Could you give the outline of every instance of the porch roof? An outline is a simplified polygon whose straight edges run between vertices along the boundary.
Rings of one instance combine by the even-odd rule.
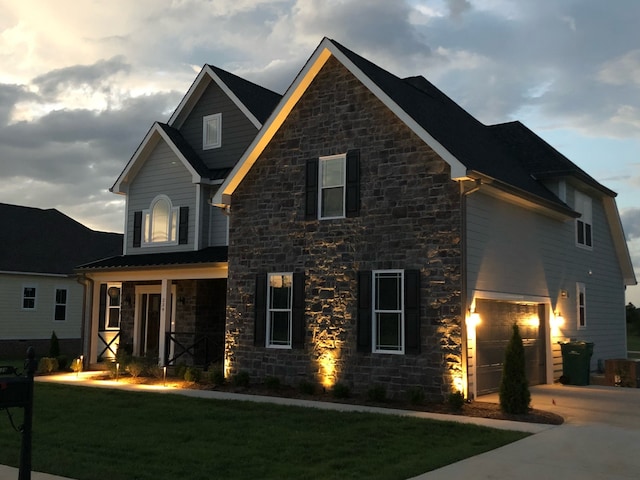
[[[159,267],[174,267],[201,264],[226,263],[228,256],[228,246],[216,246],[194,251],[124,255],[116,256],[85,264],[76,267],[75,270],[81,272],[103,271],[110,270],[129,270],[138,268]]]

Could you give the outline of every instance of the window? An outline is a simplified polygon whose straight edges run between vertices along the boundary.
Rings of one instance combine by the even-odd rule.
[[[344,154],[334,155],[311,159],[307,162],[306,171],[306,195],[305,216],[306,220],[331,219],[359,216],[360,200],[360,171],[359,167],[360,157],[359,150],[351,150]]]
[[[221,121],[222,116],[221,112],[216,114],[210,115],[203,117],[203,150],[218,148],[221,146],[221,138],[222,134]]]
[[[592,247],[592,201],[590,197],[578,191],[575,191],[575,210],[582,215],[576,219],[576,241],[579,246],[590,248]]]
[[[403,318],[403,271],[375,271],[373,275],[373,302],[373,343],[375,352],[395,352],[402,353],[404,349],[403,334],[404,323]]]
[[[586,328],[586,289],[584,284],[578,282],[577,287],[577,325],[579,329]]]
[[[319,172],[320,184],[319,193],[320,219],[335,218],[341,218],[345,216],[345,193],[346,155],[335,155],[328,157],[321,157],[319,160]]]
[[[144,220],[143,235],[143,245],[173,244],[177,243],[178,208],[172,206],[171,200],[167,197],[162,195],[157,197],[152,203],[150,209],[143,211]]]
[[[67,305],[67,289],[57,288],[55,290],[55,296],[54,319],[56,321],[66,321]]]
[[[293,277],[291,273],[275,273],[268,276],[267,317],[267,346],[275,348],[291,348],[291,330],[293,291],[292,285]]]
[[[120,325],[121,292],[120,285],[108,284],[106,292],[107,297],[106,302],[106,309],[105,316],[106,320],[105,329],[119,329]]]
[[[402,354],[415,354],[420,352],[421,341],[420,328],[420,272],[416,270],[379,270],[375,271],[362,271],[358,273],[358,310],[357,335],[358,351],[363,352]]]
[[[37,290],[35,286],[23,286],[22,308],[26,310],[35,310],[36,306],[36,292]]]
[[[254,346],[287,349],[299,349],[304,347],[306,333],[305,314],[305,277],[303,273],[271,273],[267,274],[258,274],[256,278],[254,339]]]

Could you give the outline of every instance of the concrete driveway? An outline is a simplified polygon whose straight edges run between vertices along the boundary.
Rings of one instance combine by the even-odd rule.
[[[532,407],[557,413],[565,417],[565,423],[533,435],[523,440],[506,446],[419,476],[414,479],[429,480],[468,478],[479,479],[551,479],[574,480],[599,479],[616,480],[640,478],[640,389],[632,389],[596,386],[582,386],[543,385],[531,388]],[[481,401],[498,402],[498,394],[479,397]]]

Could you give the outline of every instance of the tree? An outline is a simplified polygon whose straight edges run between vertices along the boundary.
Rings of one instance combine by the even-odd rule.
[[[517,325],[513,325],[513,332],[506,349],[501,383],[499,393],[500,405],[503,412],[511,414],[523,414],[528,412],[531,398],[526,374],[525,363],[525,354],[522,339]]]
[[[60,351],[59,342],[56,334],[53,330],[50,341],[49,353],[49,357],[52,358],[56,358],[60,355]]]
[[[630,302],[626,307],[626,321],[629,333],[633,335],[640,335],[640,311],[634,304]]]

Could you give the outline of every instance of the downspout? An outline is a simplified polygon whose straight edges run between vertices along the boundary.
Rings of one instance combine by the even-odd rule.
[[[481,185],[481,180],[476,178],[474,186],[465,191],[465,181],[459,183],[460,193],[461,215],[460,223],[461,241],[462,246],[461,251],[461,283],[462,329],[461,333],[462,341],[462,367],[464,372],[466,372],[465,379],[465,389],[467,393],[467,400],[473,400],[474,394],[469,392],[468,350],[467,325],[467,313],[471,307],[468,303],[467,280],[467,230],[466,226],[467,214],[467,196],[478,191]]]
[[[81,342],[83,359],[88,362],[90,353],[90,335],[86,335],[87,308],[89,311],[88,319],[92,320],[92,304],[94,281],[84,274],[80,274],[76,279],[79,284],[83,285],[84,288],[83,293],[82,314],[81,327]],[[85,365],[82,365],[82,369],[85,370]],[[89,332],[92,330],[89,327]]]

